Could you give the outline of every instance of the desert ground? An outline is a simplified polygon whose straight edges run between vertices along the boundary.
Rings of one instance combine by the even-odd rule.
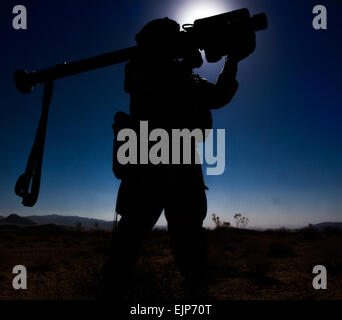
[[[289,300],[342,299],[342,231],[331,229],[321,232],[309,227],[298,231],[290,231],[285,229],[258,231],[222,227],[214,230],[206,230],[209,247],[209,259],[210,281],[208,285],[208,296],[214,300]],[[91,230],[86,231],[52,225],[40,225],[27,227],[5,226],[0,227],[0,299],[43,299],[54,300],[95,299],[99,288],[101,268],[109,251],[111,233],[107,231]],[[146,240],[137,267],[137,271],[128,298],[133,301],[145,300],[154,301],[177,300],[183,299],[182,278],[174,263],[174,259],[170,250],[168,234],[166,230],[154,230]],[[313,276],[312,270],[315,265],[323,265],[327,268],[328,290],[315,290],[312,285]],[[24,265],[27,269],[27,290],[13,290],[12,283],[14,276],[11,271],[15,265]]]

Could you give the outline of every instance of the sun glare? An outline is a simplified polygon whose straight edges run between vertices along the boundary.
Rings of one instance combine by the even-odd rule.
[[[184,1],[184,3],[178,7],[175,16],[177,22],[181,24],[192,23],[197,19],[206,17],[226,12],[231,10],[226,2],[230,1],[211,0],[205,1],[197,0],[191,0],[189,1]]]

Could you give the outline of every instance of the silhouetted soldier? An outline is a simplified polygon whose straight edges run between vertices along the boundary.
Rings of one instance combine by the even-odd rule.
[[[204,283],[206,276],[206,245],[202,225],[207,213],[207,202],[201,165],[196,164],[186,165],[132,165],[121,171],[116,169],[115,152],[114,153],[114,171],[118,177],[122,179],[117,200],[116,209],[121,218],[113,235],[112,254],[104,268],[105,290],[106,296],[119,296],[124,294],[135,267],[144,236],[149,233],[159,218],[163,210],[168,223],[168,230],[176,263],[185,279],[185,287],[188,293],[195,292]],[[238,87],[236,79],[237,63],[255,50],[255,36],[253,31],[246,32],[236,43],[228,44],[234,48],[234,53],[227,58],[225,66],[214,85],[194,74],[192,70],[202,64],[202,58],[199,50],[188,50],[182,59],[174,59],[171,53],[180,30],[178,23],[166,18],[154,20],[147,24],[135,38],[140,49],[140,55],[125,66],[125,91],[130,94],[130,115],[125,117],[123,113],[117,113],[113,128],[115,132],[131,123],[148,120],[149,129],[162,128],[166,130],[187,128],[191,130],[195,128],[208,129],[212,127],[211,109],[218,109],[230,102]]]

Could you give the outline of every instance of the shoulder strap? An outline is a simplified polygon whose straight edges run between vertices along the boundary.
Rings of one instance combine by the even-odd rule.
[[[48,118],[48,113],[54,87],[53,80],[45,83],[43,95],[43,99],[41,115],[38,127],[35,138],[27,163],[25,171],[18,179],[15,186],[15,192],[18,196],[22,197],[22,204],[25,206],[31,207],[35,205],[39,195],[40,182],[41,178],[41,171],[45,140]]]

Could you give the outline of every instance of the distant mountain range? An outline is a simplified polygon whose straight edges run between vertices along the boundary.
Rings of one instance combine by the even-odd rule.
[[[325,223],[321,223],[313,225],[313,227],[319,230],[319,231],[323,231],[324,229],[331,228],[338,228],[342,230],[342,222],[323,222]]]
[[[0,223],[3,224],[11,224],[18,225],[31,226],[36,224],[35,222],[27,218],[19,216],[15,214],[12,214],[6,217],[2,217],[2,219],[0,219]]]
[[[52,215],[35,215],[24,217],[14,214],[12,214],[6,217],[0,215],[0,225],[15,225],[19,227],[30,226],[35,226],[53,224],[58,226],[71,227],[75,227],[79,224],[83,229],[88,230],[100,229],[110,231],[113,229],[113,221],[108,221],[100,219],[89,218],[76,216]],[[322,231],[327,228],[338,228],[342,230],[342,222],[324,222],[317,224],[313,225],[313,227],[320,231]],[[167,227],[156,226],[157,229],[164,229]],[[260,228],[254,230],[265,230]]]
[[[14,214],[12,214],[7,217],[0,218],[0,225],[9,224],[13,224],[19,226],[28,226],[39,225],[52,224],[69,227],[74,227],[79,224],[84,229],[88,230],[93,229],[112,230],[113,226],[113,221],[109,221],[98,219],[88,218],[76,216],[67,216],[52,214],[54,215],[35,215],[24,217]]]

